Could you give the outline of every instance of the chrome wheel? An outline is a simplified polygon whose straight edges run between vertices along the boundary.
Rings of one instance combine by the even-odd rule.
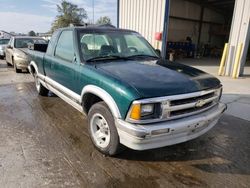
[[[94,141],[98,147],[102,148],[106,148],[109,144],[110,142],[110,129],[108,124],[106,120],[101,114],[97,113],[93,115],[90,121],[90,126],[91,136],[92,136]]]

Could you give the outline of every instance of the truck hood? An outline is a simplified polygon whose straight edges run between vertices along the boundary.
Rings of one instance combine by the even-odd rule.
[[[28,48],[15,48],[15,52],[18,53],[26,55],[28,54]]]
[[[115,61],[107,63],[102,63],[96,64],[96,68],[101,70],[132,86],[139,93],[142,98],[146,98],[164,96],[172,95],[181,94],[200,91],[217,87],[220,85],[220,81],[216,78],[200,70],[184,65],[177,63],[173,63],[168,61],[156,60],[146,60],[144,61]]]

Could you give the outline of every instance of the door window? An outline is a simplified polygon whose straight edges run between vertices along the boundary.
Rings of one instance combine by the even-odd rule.
[[[73,32],[71,31],[63,31],[60,36],[58,40],[58,42],[55,51],[55,57],[71,62],[73,61],[74,55],[73,37]]]

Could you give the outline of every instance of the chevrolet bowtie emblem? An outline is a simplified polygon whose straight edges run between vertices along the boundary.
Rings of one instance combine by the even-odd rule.
[[[203,100],[200,100],[196,102],[195,106],[197,107],[201,107],[205,105],[207,103]]]

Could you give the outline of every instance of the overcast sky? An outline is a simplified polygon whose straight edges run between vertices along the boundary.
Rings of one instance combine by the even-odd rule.
[[[57,14],[56,4],[60,4],[61,0],[0,0],[0,30],[3,30],[9,32],[13,31],[19,33],[26,33],[33,29],[36,32],[46,32],[50,30],[51,24]],[[117,0],[94,0],[94,5],[95,9],[94,13],[95,21],[101,16],[109,16],[113,24],[116,25],[117,21]],[[93,0],[67,0],[70,2],[76,4],[80,7],[85,9],[88,14],[89,20],[93,20]]]

